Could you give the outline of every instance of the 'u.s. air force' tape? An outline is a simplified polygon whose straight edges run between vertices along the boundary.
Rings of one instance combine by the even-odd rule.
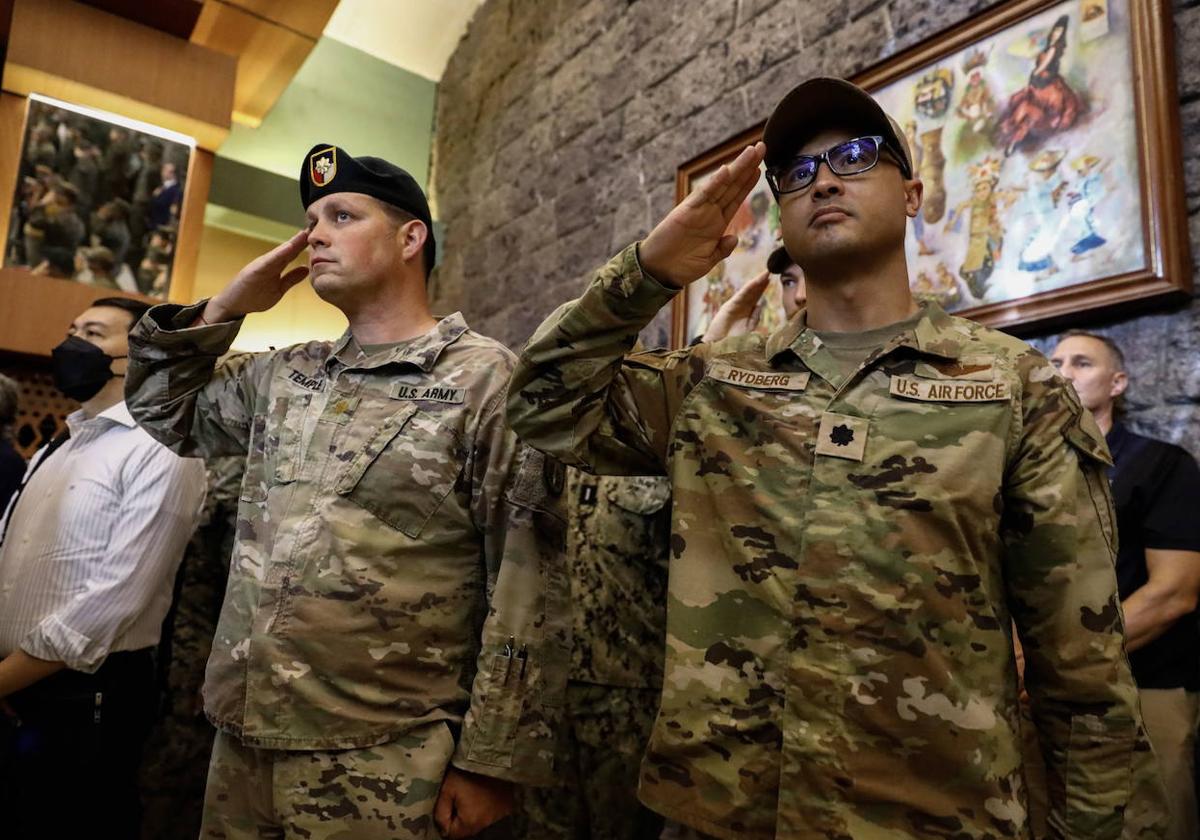
[[[465,399],[465,388],[457,388],[434,385],[422,386],[399,384],[394,387],[393,395],[396,399],[420,401],[432,401],[456,404],[462,404]]]
[[[745,388],[771,390],[803,391],[807,386],[811,375],[807,372],[781,372],[752,370],[736,368],[724,363],[716,363],[711,366],[708,372],[710,378],[723,382]]]
[[[890,377],[890,393],[894,396],[923,401],[962,402],[981,402],[1007,400],[1010,396],[1010,387],[1008,382],[986,382],[965,380],[936,380],[894,375]]]

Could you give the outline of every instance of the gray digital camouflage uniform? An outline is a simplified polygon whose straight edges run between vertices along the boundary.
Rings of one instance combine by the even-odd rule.
[[[657,835],[663,821],[637,802],[638,770],[658,709],[664,647],[670,486],[664,476],[627,477],[597,476],[570,468],[566,484],[567,546],[573,620],[572,657],[566,704],[565,754],[562,763],[565,788],[526,789],[522,794],[516,834],[529,840],[634,840]]]
[[[582,298],[561,307],[544,322],[521,355],[510,391],[507,415],[521,438],[571,464],[622,474],[664,473],[672,480],[673,502],[667,644],[662,705],[642,771],[640,797],[657,812],[723,838],[1028,838],[1010,616],[1024,638],[1029,693],[1047,761],[1051,829],[1056,837],[1114,840],[1121,836],[1134,775],[1149,761],[1126,657],[1113,566],[1115,528],[1104,468],[1109,458],[1100,430],[1047,360],[1023,342],[928,306],[917,324],[875,351],[837,388],[836,362],[800,317],[769,337],[749,335],[672,352],[631,353],[638,332],[676,293],[642,274],[633,245],[602,268]]]
[[[570,644],[560,510],[546,490],[544,456],[519,444],[503,422],[503,393],[513,356],[498,343],[469,331],[459,314],[445,318],[428,334],[366,358],[348,332],[337,343],[312,342],[272,352],[237,356],[216,367],[237,334],[239,322],[191,328],[204,302],[190,307],[154,307],[132,333],[127,390],[131,412],[152,435],[177,452],[206,456],[246,454],[230,579],[205,678],[205,713],[241,747],[293,751],[337,751],[370,747],[422,732],[445,753],[432,757],[423,746],[421,768],[442,768],[450,758],[462,769],[528,784],[550,783]],[[423,777],[401,815],[409,837],[433,832],[430,815],[440,778]],[[353,796],[328,813],[366,820]],[[378,795],[363,811],[382,806]],[[376,765],[368,754],[358,764]]]

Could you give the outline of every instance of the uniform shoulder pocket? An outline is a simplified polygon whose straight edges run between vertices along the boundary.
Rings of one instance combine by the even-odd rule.
[[[310,393],[284,393],[270,399],[270,410],[265,414],[255,415],[253,419],[250,446],[240,496],[243,501],[264,502],[271,487],[294,482],[302,456],[301,446],[304,422],[311,399]]]

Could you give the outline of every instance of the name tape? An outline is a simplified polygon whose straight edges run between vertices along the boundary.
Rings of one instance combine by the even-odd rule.
[[[711,367],[709,374],[711,378],[737,386],[746,388],[770,390],[803,391],[809,382],[811,375],[807,372],[778,372],[741,369],[723,364],[716,364]]]
[[[414,386],[401,384],[396,386],[393,395],[397,399],[420,401],[431,401],[455,404],[460,404],[464,402],[466,389],[437,386]]]
[[[890,394],[899,397],[925,401],[964,402],[983,402],[1005,400],[1010,398],[1010,388],[1008,382],[990,382],[951,380],[928,380],[895,375],[890,377]]]

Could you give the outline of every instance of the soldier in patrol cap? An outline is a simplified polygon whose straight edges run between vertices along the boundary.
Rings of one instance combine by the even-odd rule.
[[[1047,761],[1054,837],[1116,840],[1138,828],[1154,837],[1155,808],[1131,805],[1131,788],[1152,759],[1141,729],[1113,573],[1113,515],[1104,469],[1110,457],[1096,423],[1044,357],[1021,341],[912,300],[904,249],[906,221],[919,211],[923,192],[900,132],[869,94],[841,79],[819,78],[801,84],[780,101],[757,142],[669,213],[650,234],[600,269],[585,295],[553,312],[525,347],[510,387],[507,415],[521,438],[569,463],[603,473],[660,473],[671,478],[673,497],[666,659],[661,706],[641,773],[640,798],[651,808],[700,832],[723,838],[1028,838],[1011,623],[1024,641],[1027,686]],[[807,309],[771,336],[749,334],[679,350],[630,353],[636,335],[685,285],[705,275],[736,246],[726,226],[756,182],[764,154],[787,248],[807,277]]]
[[[426,196],[410,175],[392,163],[321,143],[305,156],[299,183],[309,225],[291,239],[248,265],[215,297],[190,306],[164,305],[151,309],[132,337],[128,397],[133,415],[156,438],[182,454],[246,457],[230,576],[207,670],[204,692],[206,714],[217,727],[203,817],[204,838],[310,837],[419,838],[471,836],[510,811],[512,784],[551,783],[556,711],[562,705],[569,629],[561,554],[563,526],[540,453],[519,445],[503,419],[503,383],[514,357],[498,343],[470,331],[459,313],[437,320],[429,311],[425,284],[436,254]],[[350,325],[342,338],[216,361],[229,349],[246,314],[266,310],[308,275],[317,294],[343,311]],[[308,247],[307,267],[286,268]]]

